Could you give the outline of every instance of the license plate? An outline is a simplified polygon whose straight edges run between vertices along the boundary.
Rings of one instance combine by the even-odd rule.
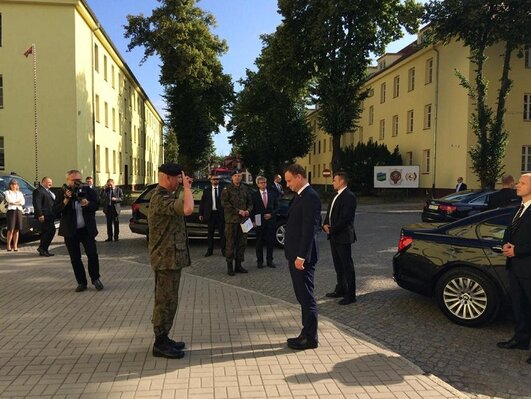
[[[431,210],[438,210],[438,205],[430,205],[427,207]]]

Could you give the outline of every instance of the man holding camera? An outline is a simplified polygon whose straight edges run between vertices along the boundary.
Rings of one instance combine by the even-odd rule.
[[[100,280],[99,267],[99,261],[95,238],[98,233],[95,217],[95,213],[98,208],[98,200],[97,193],[82,183],[82,177],[79,170],[71,170],[66,173],[66,182],[56,197],[53,207],[54,215],[60,219],[59,235],[64,237],[65,244],[67,248],[78,285],[75,291],[80,292],[87,290],[87,278],[81,256],[80,244],[83,244],[88,261],[88,271],[92,283],[99,292],[104,288]]]

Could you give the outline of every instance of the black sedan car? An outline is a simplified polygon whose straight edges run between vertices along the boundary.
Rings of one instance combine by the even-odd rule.
[[[207,224],[199,221],[199,204],[204,189],[210,186],[210,181],[201,179],[199,180],[194,180],[192,184],[192,191],[194,198],[194,210],[192,214],[186,218],[186,224],[189,238],[207,238]],[[147,211],[153,190],[157,184],[152,184],[148,186],[132,204],[132,216],[129,223],[130,230],[134,233],[148,235],[148,230]],[[285,227],[289,205],[289,198],[282,198],[279,203],[279,208],[277,214],[276,245],[282,248],[284,244]],[[222,188],[231,183],[229,179],[222,179],[219,186]],[[250,238],[254,237],[255,233],[253,228],[249,233]],[[255,187],[248,185],[250,190],[255,191]]]
[[[24,194],[25,202],[23,213],[23,224],[20,233],[21,238],[34,236],[39,234],[39,223],[34,217],[34,213],[32,201],[32,195],[35,188],[33,185],[21,177],[15,174],[11,174],[9,175],[0,175],[0,242],[5,244],[7,241],[7,222],[6,217],[7,209],[4,205],[4,193],[8,188],[9,180],[14,179],[18,181],[20,191]]]
[[[420,223],[402,228],[397,252],[393,259],[393,276],[399,287],[421,294],[435,297],[442,312],[455,323],[466,326],[478,326],[492,321],[503,309],[505,313],[509,312],[510,305],[507,274],[505,267],[505,258],[501,253],[501,245],[504,232],[509,225],[516,211],[516,207],[507,207],[484,212],[448,224]]]
[[[428,199],[425,204],[422,214],[422,221],[427,222],[450,222],[479,213],[487,209],[490,194],[495,191],[490,190],[468,190],[450,194],[444,197],[437,199]]]

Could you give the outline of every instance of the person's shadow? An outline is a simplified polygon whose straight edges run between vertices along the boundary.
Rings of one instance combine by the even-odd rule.
[[[392,385],[399,384],[405,381],[405,376],[419,374],[412,366],[404,364],[404,360],[397,356],[388,356],[384,354],[376,353],[361,356],[337,363],[333,366],[332,370],[319,373],[302,373],[286,377],[285,380],[290,384],[302,384],[313,383],[324,380],[331,380],[346,386],[359,386]]]

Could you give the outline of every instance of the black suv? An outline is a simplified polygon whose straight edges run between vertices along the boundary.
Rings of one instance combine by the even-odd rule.
[[[207,224],[199,221],[199,204],[204,189],[210,186],[210,181],[205,179],[193,180],[192,187],[192,191],[194,199],[194,210],[192,214],[186,218],[186,223],[188,234],[190,238],[207,238]],[[146,188],[132,204],[132,216],[129,223],[130,230],[134,233],[148,235],[147,209],[152,195],[152,191],[158,184],[150,184]],[[277,214],[276,245],[283,248],[284,244],[285,227],[290,199],[283,197],[279,202],[279,208]],[[232,182],[228,179],[220,179],[220,185],[221,189]],[[240,183],[247,186],[252,191],[257,191],[256,187],[244,183]],[[254,237],[255,234],[254,229],[249,232],[249,237]]]
[[[34,217],[34,213],[32,201],[32,194],[35,187],[30,183],[21,177],[15,174],[8,175],[0,175],[0,242],[5,244],[7,241],[7,228],[6,215],[7,209],[4,200],[4,192],[9,188],[8,186],[11,179],[17,180],[20,190],[23,194],[25,199],[25,203],[23,211],[24,215],[22,228],[20,232],[21,237],[31,236],[39,234],[39,223]]]

